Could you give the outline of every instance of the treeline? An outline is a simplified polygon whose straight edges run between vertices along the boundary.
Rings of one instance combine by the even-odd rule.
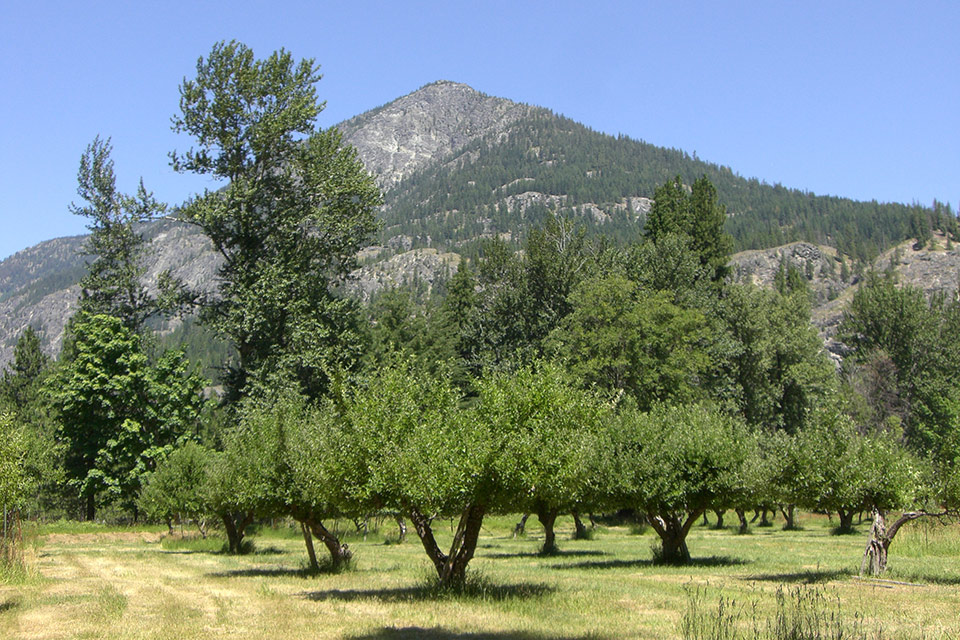
[[[476,140],[441,162],[406,178],[385,195],[388,206],[384,214],[383,242],[396,234],[410,235],[421,247],[428,244],[454,247],[479,235],[508,233],[521,240],[526,227],[540,224],[549,211],[568,216],[585,203],[597,204],[609,218],[601,223],[586,215],[581,218],[589,233],[598,232],[622,244],[635,241],[643,217],[623,205],[624,198],[651,197],[658,186],[678,175],[687,186],[703,175],[711,181],[730,213],[726,228],[734,240],[734,251],[772,247],[800,240],[836,247],[857,261],[868,262],[885,249],[909,238],[919,238],[937,229],[957,233],[955,213],[940,203],[930,206],[859,202],[844,198],[824,196],[737,176],[730,168],[702,161],[677,149],[667,149],[625,137],[604,135],[560,116],[543,111],[511,124],[507,129]],[[530,191],[565,198],[559,203],[510,208],[503,204],[507,198]]]
[[[141,286],[143,243],[138,224],[164,210],[143,187],[133,196],[117,193],[109,142],[95,139],[81,158],[76,213],[88,219],[92,231],[85,252],[96,257],[81,284],[80,306],[56,363],[43,356],[35,332],[25,331],[1,383],[0,500],[15,512],[95,518],[109,508],[135,519],[219,518],[232,552],[243,552],[246,527],[260,518],[287,516],[301,523],[309,556],[315,564],[314,539],[322,541],[336,567],[353,554],[324,523],[333,518],[389,513],[411,522],[442,584],[462,582],[486,513],[535,512],[548,532],[545,553],[555,548],[552,526],[558,513],[640,512],[659,535],[663,561],[686,562],[688,529],[706,510],[729,511],[781,508],[790,526],[796,507],[836,512],[847,530],[856,512],[872,510],[874,526],[866,557],[873,571],[883,571],[889,544],[904,521],[928,515],[956,515],[960,499],[960,397],[954,383],[960,373],[960,305],[872,275],[856,294],[841,327],[843,339],[853,350],[838,372],[811,325],[805,275],[784,267],[771,291],[730,282],[726,268],[732,245],[721,195],[709,178],[670,177],[657,187],[643,236],[627,244],[591,235],[578,219],[549,215],[517,246],[495,238],[483,243],[436,295],[389,290],[364,307],[338,293],[362,246],[375,232],[380,195],[352,149],[343,147],[336,130],[315,131],[317,67],[280,51],[260,61],[242,43],[218,43],[181,87],[181,111],[173,123],[197,145],[172,157],[174,169],[222,177],[228,186],[196,195],[178,211],[182,220],[199,226],[223,257],[216,296],[200,296],[164,273],[155,298]],[[201,328],[229,346],[216,395],[183,353],[149,339],[151,317],[197,311]],[[438,547],[433,522],[446,516],[459,520],[450,550]],[[888,512],[906,509],[887,529]],[[224,82],[236,75],[256,82]],[[281,106],[264,97],[284,95]]]

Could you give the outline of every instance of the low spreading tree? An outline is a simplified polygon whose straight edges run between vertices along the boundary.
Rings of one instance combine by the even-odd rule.
[[[379,371],[362,387],[344,395],[340,409],[342,424],[337,433],[337,482],[366,512],[399,511],[411,520],[442,585],[463,583],[467,566],[474,555],[484,515],[500,506],[502,493],[496,472],[496,460],[504,442],[489,422],[479,419],[475,411],[460,408],[460,394],[442,377],[431,376],[402,361]],[[433,521],[444,516],[459,519],[449,552],[442,552],[434,532]]]
[[[597,474],[596,456],[603,455],[602,432],[607,410],[596,395],[577,388],[557,365],[542,364],[535,367],[520,368],[514,372],[491,374],[479,382],[478,418],[491,425],[494,432],[506,434],[497,463],[497,475],[505,485],[501,491],[513,497],[512,509],[537,515],[545,531],[542,554],[556,553],[554,525],[558,514],[576,512],[590,507],[596,484],[603,481]]]
[[[743,468],[752,455],[751,450],[755,443],[753,436],[740,421],[705,405],[669,405],[657,404],[648,413],[625,407],[611,427],[612,456],[610,490],[621,507],[637,509],[643,513],[661,540],[660,559],[667,563],[687,563],[691,558],[686,541],[690,528],[708,508],[728,504],[742,492]]]
[[[325,477],[328,467],[325,460],[330,454],[330,432],[333,426],[321,413],[295,394],[286,393],[271,402],[248,402],[243,406],[241,422],[227,437],[225,456],[233,465],[231,488],[242,511],[261,517],[291,517],[301,524],[312,569],[318,567],[311,536],[318,538],[328,548],[332,568],[339,568],[353,557],[349,548],[324,526],[323,519],[343,514],[331,498],[338,495],[336,486]]]
[[[166,522],[172,533],[174,521],[193,520],[205,538],[207,517],[211,514],[210,503],[205,491],[206,480],[211,470],[211,460],[210,451],[195,442],[189,441],[172,452],[157,466],[156,470],[148,474],[140,492],[138,503],[141,510],[147,518]]]

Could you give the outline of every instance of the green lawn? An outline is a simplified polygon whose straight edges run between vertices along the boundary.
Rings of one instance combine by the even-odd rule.
[[[279,638],[426,639],[680,638],[683,614],[701,626],[721,631],[726,622],[744,630],[776,620],[778,589],[787,604],[797,600],[818,615],[832,616],[861,631],[861,637],[910,638],[955,638],[960,630],[960,528],[919,524],[902,532],[891,549],[891,570],[885,582],[859,580],[856,575],[868,525],[863,523],[857,535],[833,536],[825,516],[805,516],[802,531],[784,532],[778,527],[756,528],[748,535],[696,526],[689,541],[694,564],[686,567],[665,567],[652,564],[653,533],[636,534],[630,527],[598,527],[592,540],[571,541],[572,520],[559,520],[561,554],[550,558],[537,555],[542,530],[532,517],[526,538],[513,539],[511,532],[517,517],[488,518],[471,571],[473,578],[465,594],[439,594],[432,588],[429,563],[413,532],[404,544],[396,544],[396,527],[390,519],[365,539],[350,535],[356,561],[351,569],[341,574],[308,574],[299,528],[262,529],[254,538],[256,552],[237,558],[217,552],[222,541],[165,539],[160,528],[116,529],[59,526],[54,532],[41,531],[30,557],[32,572],[28,579],[0,585],[0,638]],[[445,523],[436,528],[448,539],[452,532]],[[725,608],[717,623],[720,600]]]

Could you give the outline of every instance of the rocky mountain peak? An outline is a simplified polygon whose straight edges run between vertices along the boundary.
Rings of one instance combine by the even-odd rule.
[[[429,163],[454,152],[478,137],[503,129],[536,108],[506,100],[485,95],[465,84],[448,81],[439,81],[427,85],[411,93],[378,108],[346,121],[339,126],[344,135],[344,141],[356,147],[368,170],[378,177],[378,183],[385,190],[398,183],[401,179]]]

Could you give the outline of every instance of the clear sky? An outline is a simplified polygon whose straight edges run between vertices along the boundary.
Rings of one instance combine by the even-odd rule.
[[[119,187],[132,192],[140,176],[157,197],[176,205],[206,183],[171,172],[166,154],[191,142],[170,132],[169,121],[178,108],[178,86],[217,40],[237,39],[252,47],[259,58],[282,46],[298,57],[315,57],[325,75],[317,90],[328,106],[319,123],[326,127],[440,79],[464,82],[485,93],[547,107],[594,128],[684,150],[747,176],[815,192],[869,200],[931,203],[934,198],[957,205],[960,188],[960,2],[584,2],[352,1],[256,2],[240,0],[58,2],[3,0],[0,16],[0,154],[0,259],[47,238],[83,232],[83,220],[67,210],[76,197],[76,173],[82,151],[96,135],[112,137]]]

